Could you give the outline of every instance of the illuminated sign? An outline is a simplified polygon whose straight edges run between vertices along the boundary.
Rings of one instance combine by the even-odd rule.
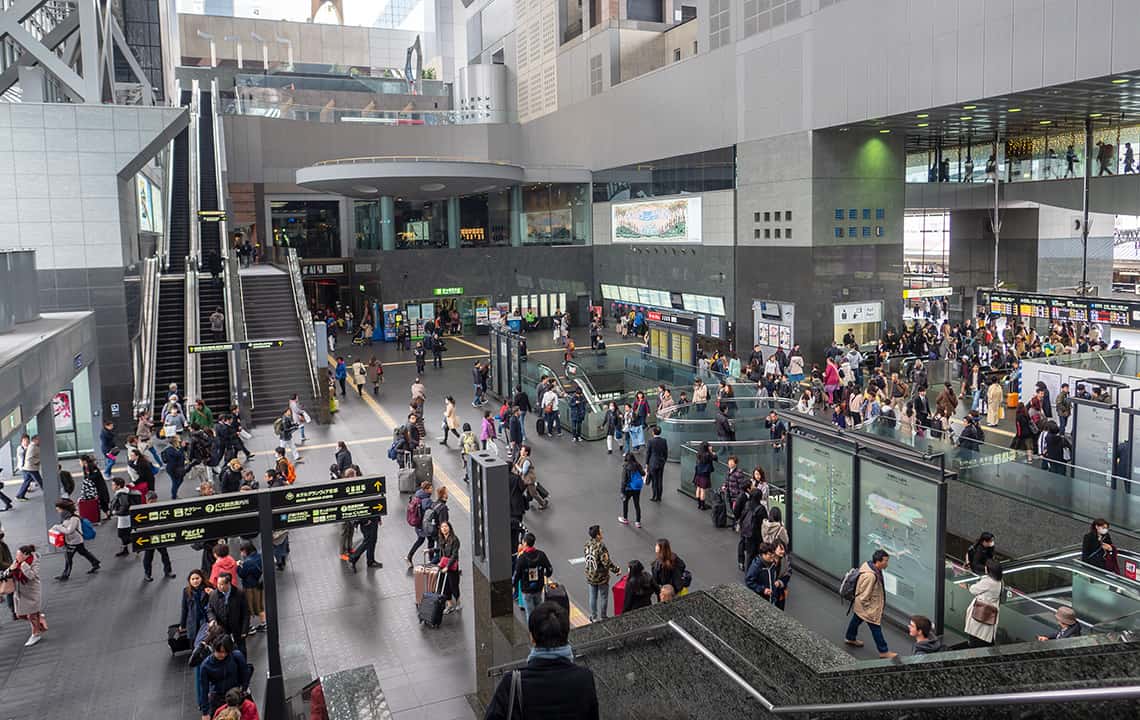
[[[461,240],[468,241],[483,241],[485,238],[485,230],[481,227],[474,227],[472,228],[460,228],[459,232]]]
[[[437,288],[433,289],[433,296],[460,296],[464,294],[464,287],[446,287],[444,288]]]
[[[226,213],[223,211],[218,211],[200,210],[198,213],[198,219],[202,222],[224,222],[226,219]]]

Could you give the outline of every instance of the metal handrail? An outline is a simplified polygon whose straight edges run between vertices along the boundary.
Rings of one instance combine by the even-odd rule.
[[[211,80],[211,121],[213,138],[214,168],[217,209],[224,214],[225,210],[223,183],[221,167],[224,154],[222,147],[221,134],[218,111],[218,83],[216,78]],[[219,254],[224,261],[229,255],[227,220],[220,220],[219,225]]]
[[[199,178],[199,120],[200,94],[198,80],[192,80],[192,91],[188,132],[188,181],[189,203],[189,257],[186,268],[197,268],[201,258],[201,243],[198,213],[200,208],[198,197],[200,191]]]
[[[244,329],[244,307],[242,310],[243,335],[240,339],[236,335],[236,310],[234,288],[236,283],[238,290],[237,300],[240,304],[240,270],[232,266],[230,259],[227,223],[221,219],[218,223],[219,245],[219,253],[223,269],[223,299],[226,328],[226,336],[230,341],[245,340]],[[216,79],[211,79],[211,100],[215,185],[217,210],[224,215],[226,210],[221,169],[221,161],[224,156],[221,143],[221,127],[218,117],[218,84]],[[230,404],[240,406],[241,400],[236,389],[241,386],[237,375],[241,370],[241,359],[237,353],[227,353]],[[245,354],[248,363],[248,350]]]
[[[186,346],[184,350],[184,363],[185,401],[189,404],[193,404],[194,400],[200,396],[200,383],[199,374],[200,370],[199,355],[189,352],[189,346],[199,343],[199,313],[198,290],[198,273],[190,264],[188,257],[186,267],[184,283],[184,338]]]
[[[290,247],[287,253],[287,265],[298,321],[301,327],[301,336],[305,346],[306,364],[309,372],[313,397],[318,399],[321,397],[315,363],[316,345],[315,332],[311,314],[308,308],[301,279],[301,275],[299,263],[295,249]]]
[[[244,303],[244,292],[241,278],[240,267],[232,272],[228,281],[227,292],[232,295],[233,301],[232,307],[234,311],[231,315],[233,323],[231,332],[236,332],[231,336],[231,340],[248,340],[248,333]],[[255,407],[254,390],[252,380],[252,369],[249,350],[245,350],[240,355],[242,367],[237,368],[238,372],[244,372],[245,381],[242,385],[249,397],[249,408]],[[230,258],[227,262],[227,268],[231,262],[236,263],[240,261],[236,258]],[[240,336],[236,333],[240,320]],[[241,398],[237,397],[237,404],[241,406]],[[246,420],[252,423],[252,416]],[[240,314],[240,318],[235,316]]]
[[[488,165],[497,165],[507,167],[519,167],[515,164],[501,161],[459,156],[364,156],[317,161],[314,166],[322,166],[346,164],[385,162],[453,162],[474,163]],[[579,167],[577,166],[562,166],[566,167]]]
[[[1096,702],[1115,700],[1128,700],[1140,698],[1140,685],[1031,691],[941,697],[777,706],[675,621],[658,624],[591,641],[575,648],[575,657],[585,656],[588,650],[599,649],[605,651],[617,649],[622,641],[645,635],[651,636],[662,630],[668,630],[692,647],[770,713],[780,715],[843,713],[912,709],[932,709],[958,707],[1055,703]],[[491,678],[527,665],[525,659],[489,668],[487,673]]]
[[[139,371],[135,378],[136,384],[134,399],[135,412],[150,408],[153,402],[154,378],[157,349],[157,319],[160,283],[159,260],[156,256],[144,260],[140,282],[140,324],[138,356]]]

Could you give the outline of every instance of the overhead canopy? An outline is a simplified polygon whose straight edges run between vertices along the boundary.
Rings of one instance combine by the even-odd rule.
[[[437,200],[449,197],[496,191],[521,183],[527,178],[523,167],[505,163],[443,158],[393,157],[366,157],[326,161],[296,171],[297,184],[312,190],[358,198],[373,198],[386,195],[413,201]]]

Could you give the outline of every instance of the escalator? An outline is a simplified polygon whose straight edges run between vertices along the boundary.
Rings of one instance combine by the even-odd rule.
[[[184,278],[180,275],[166,275],[160,280],[156,343],[153,402],[155,418],[160,418],[160,412],[168,396],[171,383],[177,385],[181,393],[185,393],[185,297]]]
[[[189,128],[183,130],[174,138],[170,217],[168,273],[181,273],[185,271],[185,261],[190,251],[189,147]],[[191,92],[186,90],[181,93],[181,101],[184,106],[191,102]]]
[[[216,414],[227,411],[231,405],[230,390],[229,353],[218,352],[216,353],[204,353],[199,356],[200,372],[199,388],[202,399]],[[212,333],[210,325],[210,316],[215,310],[224,308],[223,290],[221,284],[212,282],[206,275],[200,275],[198,291],[199,305],[199,340],[203,343],[222,342],[225,338],[225,330],[219,336]]]
[[[198,152],[199,160],[199,211],[215,211],[219,209],[218,187],[216,173],[215,144],[211,93],[207,91],[200,91],[198,124],[199,138]],[[202,256],[204,259],[212,255],[221,256],[220,222],[202,222],[199,227]]]

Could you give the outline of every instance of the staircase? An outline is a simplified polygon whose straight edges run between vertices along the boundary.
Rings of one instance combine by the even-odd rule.
[[[243,299],[247,337],[252,340],[281,338],[287,341],[284,347],[250,351],[251,380],[254,406],[252,416],[256,423],[270,422],[286,408],[292,394],[297,393],[311,411],[313,399],[304,344],[302,340],[289,275],[283,273],[270,275],[242,274]]]
[[[229,369],[229,353],[204,353],[199,356],[200,372],[199,392],[206,405],[214,411],[215,415],[227,412],[231,405]],[[224,314],[224,303],[222,287],[216,284],[206,275],[200,275],[198,292],[199,300],[199,343],[207,344],[226,340],[224,329],[220,336],[216,336],[210,329],[210,315],[218,308],[222,308]]]
[[[154,408],[154,417],[160,421],[160,412],[168,397],[170,383],[177,383],[180,394],[185,392],[185,301],[184,278],[180,275],[166,275],[160,280],[157,336],[155,356],[155,381],[153,398]]]

